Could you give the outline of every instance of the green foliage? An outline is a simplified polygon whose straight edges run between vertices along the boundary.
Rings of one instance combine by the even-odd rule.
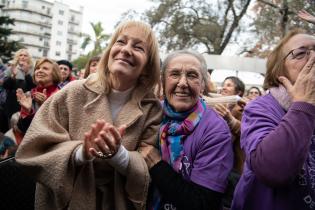
[[[86,49],[87,46],[91,44],[92,41],[93,45],[93,50],[90,52],[89,53],[93,56],[100,54],[105,47],[106,47],[106,43],[110,36],[109,35],[104,33],[104,30],[102,26],[101,22],[93,23],[91,22],[90,24],[93,29],[93,36],[88,35],[84,35],[85,37],[83,42],[81,46],[82,49]]]
[[[251,0],[220,0],[215,1],[207,0],[198,0],[194,1],[184,0],[153,0],[158,5],[145,12],[148,21],[158,32],[158,36],[161,46],[165,48],[166,51],[188,48],[197,49],[204,48],[206,53],[217,54],[221,54],[229,42],[232,36],[240,31],[236,31],[239,27],[240,21],[246,12]]]
[[[77,68],[79,70],[83,69],[83,67],[84,69],[86,64],[89,60],[90,56],[88,55],[83,55],[79,57],[73,61],[73,63]]]
[[[81,46],[82,49],[86,49],[90,44],[93,44],[93,49],[85,55],[80,56],[80,57],[73,61],[74,65],[77,66],[78,70],[83,69],[90,58],[101,54],[106,47],[107,40],[110,38],[110,35],[104,33],[104,30],[102,26],[101,22],[93,23],[91,22],[90,24],[93,29],[93,36],[87,35],[89,34],[82,35],[85,37]]]
[[[14,19],[12,19],[6,16],[0,16],[0,58],[4,61],[2,62],[6,62],[12,59],[12,53],[16,51],[22,47],[18,42],[14,41],[10,41],[8,38],[12,33],[12,29],[8,28],[9,25],[14,25]]]
[[[314,25],[306,22],[298,18],[297,14],[299,10],[303,9],[307,10],[311,14],[315,15],[315,5],[314,1],[296,0],[257,0],[255,7],[254,5],[255,19],[253,24],[254,28],[254,35],[258,40],[257,46],[251,50],[253,55],[264,57],[269,54],[268,53],[273,47],[286,33],[289,30],[297,27],[305,29],[311,33],[315,33],[315,29]]]

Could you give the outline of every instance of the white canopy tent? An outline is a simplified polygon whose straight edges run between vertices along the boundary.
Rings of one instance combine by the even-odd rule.
[[[241,71],[254,72],[258,73],[265,74],[266,70],[266,60],[264,59],[245,57],[230,56],[214,55],[204,54],[204,57],[207,63],[208,68],[211,69],[221,69],[232,70]]]
[[[264,79],[264,75],[266,71],[266,59],[263,59],[246,57],[228,56],[203,54],[207,63],[208,69],[214,69],[213,74],[212,72],[211,79],[216,82],[219,87],[226,76],[236,76],[240,78],[245,83],[247,87],[252,86],[260,86],[261,88]]]

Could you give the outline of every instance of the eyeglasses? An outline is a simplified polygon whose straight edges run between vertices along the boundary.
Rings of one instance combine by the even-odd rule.
[[[306,56],[309,55],[311,50],[314,51],[315,51],[315,46],[310,46],[312,47],[302,47],[295,49],[291,50],[284,58],[284,61],[290,54],[292,55],[292,59],[296,59],[298,60],[302,59]]]

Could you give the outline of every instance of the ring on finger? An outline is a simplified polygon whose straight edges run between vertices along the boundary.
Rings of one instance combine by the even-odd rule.
[[[98,151],[97,154],[99,158],[103,159],[107,159],[112,157],[114,155],[111,153],[105,153],[105,154],[100,151]]]

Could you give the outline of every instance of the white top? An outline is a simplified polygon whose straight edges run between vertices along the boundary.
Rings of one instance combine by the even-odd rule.
[[[130,99],[131,93],[134,88],[135,87],[133,87],[124,91],[120,91],[113,89],[112,90],[108,97],[109,102],[112,115],[112,118],[114,122],[119,112],[129,99]]]
[[[109,95],[108,97],[113,121],[116,119],[119,112],[129,99],[130,99],[132,90],[135,88],[133,87],[124,91],[120,91],[112,89],[112,91]],[[120,145],[120,146],[117,152],[112,158],[106,159],[104,160],[106,161],[117,170],[122,174],[125,175],[129,162],[129,154],[128,152],[123,145]],[[92,161],[95,159],[94,158],[90,160],[85,160],[84,156],[83,155],[83,145],[80,145],[75,152],[75,162],[79,165],[81,165],[87,161]]]

